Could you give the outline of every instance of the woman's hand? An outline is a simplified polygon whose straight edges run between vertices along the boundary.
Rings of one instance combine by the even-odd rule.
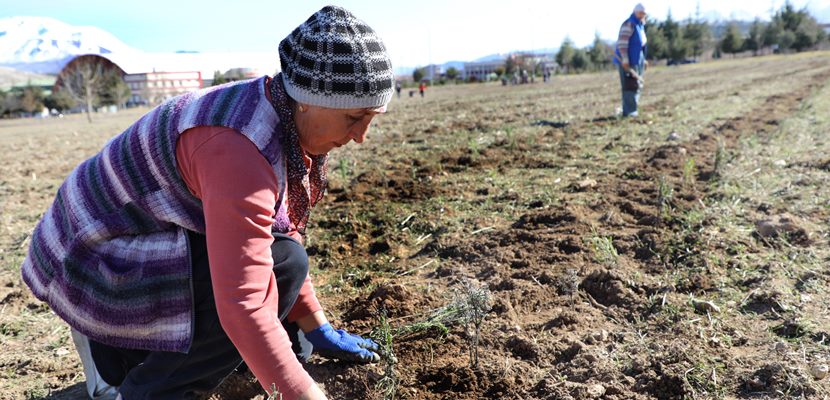
[[[316,383],[312,383],[308,390],[299,397],[299,400],[327,400],[325,393],[320,389]]]
[[[329,323],[323,325],[304,334],[306,339],[313,345],[313,351],[327,358],[364,363],[371,363],[379,361],[380,357],[376,352],[380,348],[374,341],[351,334],[343,330],[334,330]]]

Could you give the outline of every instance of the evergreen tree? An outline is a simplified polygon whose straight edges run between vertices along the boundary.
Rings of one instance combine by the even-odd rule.
[[[132,94],[131,90],[119,72],[112,70],[108,71],[103,83],[99,96],[101,104],[106,105],[115,105],[119,107],[124,107]]]
[[[784,51],[792,49],[799,51],[810,49],[826,39],[826,34],[823,29],[812,15],[805,9],[797,10],[788,0],[783,7],[774,14],[770,23],[764,35],[765,44],[777,44],[780,51]]]
[[[460,74],[458,70],[454,67],[449,67],[446,72],[446,76],[448,80],[453,80],[457,79]]]
[[[513,73],[517,70],[518,66],[518,64],[512,54],[505,59],[505,72],[508,76],[513,75]]]
[[[743,48],[743,38],[738,28],[737,24],[733,23],[729,25],[729,26],[723,39],[721,40],[720,47],[723,52],[733,54],[740,52]]]
[[[689,51],[689,47],[687,42],[684,38],[683,29],[678,22],[674,21],[670,10],[666,19],[661,25],[663,31],[666,39],[666,44],[665,57],[672,60],[680,60],[685,59]]]
[[[7,98],[8,94],[4,91],[0,89],[0,118],[2,118],[5,114],[7,110]]]
[[[744,49],[752,51],[754,55],[757,55],[760,50],[764,48],[764,35],[765,27],[763,21],[762,23],[758,17],[753,22],[749,30],[749,34],[744,43]]]
[[[597,31],[592,45],[588,51],[589,60],[595,68],[605,69],[611,64],[613,53],[611,47],[601,39]]]
[[[52,93],[44,99],[44,105],[50,109],[55,109],[61,111],[65,111],[70,109],[75,106],[75,101],[64,91],[51,92]]]
[[[793,31],[785,30],[779,35],[778,40],[779,50],[783,51],[792,49],[797,39],[796,35]]]
[[[648,40],[647,47],[647,58],[653,60],[666,59],[668,54],[667,45],[667,39],[660,23],[655,20],[649,20],[646,25],[646,32]]]
[[[30,80],[25,88],[23,88],[20,97],[20,108],[25,112],[29,113],[38,112],[42,110],[44,106],[43,104],[44,96],[42,88],[32,85]]]
[[[670,9],[665,20],[661,25],[663,31],[666,38],[668,42],[671,42],[682,37],[681,29],[680,24],[674,21]]]
[[[229,81],[225,78],[224,74],[217,70],[214,73],[214,75],[212,83],[213,86],[220,85],[228,82]]]
[[[587,52],[583,49],[575,49],[572,56],[571,63],[573,68],[575,72],[583,71],[591,68],[591,62],[590,57]]]
[[[3,95],[3,103],[0,107],[3,111],[0,115],[13,114],[21,111],[21,92],[9,91]]]
[[[573,41],[567,36],[563,41],[560,47],[559,51],[556,56],[556,62],[562,67],[568,69],[572,66],[573,58],[575,53],[575,49]]]
[[[694,58],[698,58],[702,55],[704,48],[711,38],[711,30],[709,24],[700,17],[699,4],[694,21],[690,18],[683,30],[683,36],[689,51]]]
[[[763,42],[767,45],[778,45],[780,40],[781,34],[783,33],[783,29],[780,22],[774,17],[771,22],[767,24],[764,30],[763,37]]]
[[[425,77],[425,72],[424,68],[417,68],[413,71],[412,75],[413,77],[413,81],[417,83],[422,81],[421,80]]]

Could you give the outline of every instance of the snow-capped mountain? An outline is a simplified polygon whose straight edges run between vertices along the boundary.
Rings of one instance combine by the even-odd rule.
[[[111,34],[96,27],[84,26],[73,26],[52,18],[44,17],[12,17],[0,19],[0,65],[6,66],[21,70],[40,73],[57,73],[67,60],[75,55],[85,54],[132,53],[137,51],[122,42]]]

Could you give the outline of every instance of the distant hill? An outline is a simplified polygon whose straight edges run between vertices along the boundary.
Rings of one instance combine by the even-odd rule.
[[[34,84],[42,84],[52,82],[56,79],[52,76],[16,70],[8,67],[0,67],[0,90],[7,90],[14,86],[24,85],[31,81]]]
[[[463,70],[463,64],[470,62],[486,62],[502,60],[506,58],[508,54],[518,52],[540,54],[555,54],[559,50],[556,48],[541,48],[543,49],[527,50],[515,51],[508,53],[496,53],[474,59],[470,61],[450,61],[440,64],[445,72],[449,67],[453,67],[460,71]],[[395,75],[400,76],[410,75],[416,67],[395,67]]]
[[[526,50],[520,50],[512,51],[508,53],[500,53],[492,54],[475,59],[474,62],[485,62],[496,61],[501,60],[506,58],[508,54],[517,53],[547,54],[555,54],[558,52],[558,48],[538,48],[540,49]]]

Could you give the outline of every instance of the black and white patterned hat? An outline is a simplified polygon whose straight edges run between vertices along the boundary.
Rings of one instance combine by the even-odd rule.
[[[391,63],[383,43],[374,30],[347,10],[336,6],[327,6],[318,11],[279,43],[279,52],[285,89],[295,101],[327,108],[373,108],[386,107],[393,95],[394,77]]]

